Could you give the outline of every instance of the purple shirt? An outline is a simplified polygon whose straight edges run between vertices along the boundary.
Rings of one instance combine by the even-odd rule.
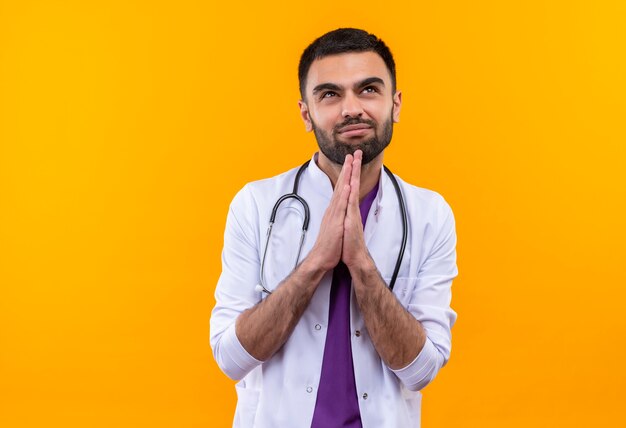
[[[351,277],[349,271],[344,263],[340,262],[334,270],[330,294],[329,317],[320,381],[313,418],[312,428],[344,427],[354,428],[362,428],[355,381],[351,346],[350,311]],[[368,193],[360,204],[361,219],[364,227],[371,206],[376,196],[378,189],[378,183],[374,188]]]

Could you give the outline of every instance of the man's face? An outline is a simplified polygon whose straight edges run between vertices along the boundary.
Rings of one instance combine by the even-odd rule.
[[[362,52],[360,53],[348,53],[328,56],[313,62],[308,72],[305,91],[306,100],[300,101],[301,114],[308,131],[313,130],[322,153],[329,159],[338,164],[343,164],[346,155],[351,154],[358,149],[363,150],[363,164],[368,163],[379,155],[391,141],[393,126],[393,122],[398,122],[401,103],[401,93],[392,94],[392,86],[391,77],[382,58],[374,52]]]

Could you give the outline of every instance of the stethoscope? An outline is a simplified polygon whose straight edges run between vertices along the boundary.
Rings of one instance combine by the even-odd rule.
[[[309,223],[310,216],[310,212],[308,204],[298,193],[298,187],[301,175],[310,163],[310,159],[300,167],[295,177],[292,193],[286,194],[280,197],[275,204],[272,210],[266,235],[266,241],[260,268],[260,284],[256,285],[255,291],[271,294],[272,292],[266,288],[264,277],[264,268],[272,230],[279,207],[285,200],[294,199],[301,203],[304,209],[304,218],[296,260],[294,265],[294,269],[297,267],[300,257]],[[382,166],[391,180],[395,190],[399,203],[402,220],[402,226],[403,230],[401,246],[391,280],[389,284],[390,290],[393,290],[403,257],[406,248],[408,223],[406,209],[403,197],[398,182],[387,166]]]

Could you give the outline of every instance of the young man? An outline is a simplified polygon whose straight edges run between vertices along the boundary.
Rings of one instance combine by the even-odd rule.
[[[450,357],[450,330],[457,316],[450,306],[452,280],[457,276],[454,217],[448,205],[439,194],[404,183],[383,168],[384,150],[392,139],[393,122],[398,122],[402,98],[396,89],[395,64],[390,51],[380,39],[359,29],[337,29],[315,40],[302,54],[299,70],[301,96],[300,113],[308,131],[314,131],[320,149],[306,166],[295,168],[278,176],[246,185],[233,200],[226,224],[222,274],[216,289],[216,304],[211,317],[211,344],[217,364],[230,377],[239,381],[235,427],[419,427],[421,389],[429,383]],[[304,201],[291,197],[277,204],[280,197],[295,190]],[[300,241],[302,226],[308,222],[308,234]],[[275,211],[271,234],[266,230]]]

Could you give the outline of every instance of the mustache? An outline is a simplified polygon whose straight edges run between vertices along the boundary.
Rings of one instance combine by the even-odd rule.
[[[333,134],[337,134],[341,128],[351,125],[362,124],[366,124],[371,127],[375,129],[376,125],[374,121],[370,120],[365,120],[357,118],[348,118],[341,123],[333,127]]]

